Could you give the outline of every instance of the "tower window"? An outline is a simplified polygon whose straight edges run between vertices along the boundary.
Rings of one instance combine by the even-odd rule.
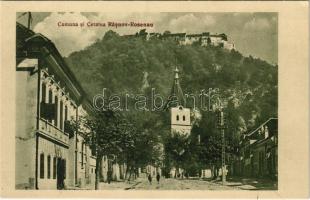
[[[176,118],[177,121],[179,121],[179,115],[177,115]]]
[[[183,121],[187,120],[186,119],[184,114],[183,117]]]

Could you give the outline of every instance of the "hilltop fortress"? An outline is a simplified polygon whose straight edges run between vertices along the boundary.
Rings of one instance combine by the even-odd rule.
[[[235,49],[235,45],[233,43],[229,43],[227,37],[227,35],[223,33],[219,34],[212,34],[209,32],[204,32],[200,34],[175,33],[171,33],[170,31],[166,31],[163,33],[150,33],[146,32],[146,29],[141,30],[135,34],[131,35],[124,35],[123,37],[129,38],[140,37],[144,38],[146,40],[154,39],[155,38],[164,40],[169,39],[176,41],[181,45],[187,45],[198,44],[202,46],[217,46],[230,50]]]

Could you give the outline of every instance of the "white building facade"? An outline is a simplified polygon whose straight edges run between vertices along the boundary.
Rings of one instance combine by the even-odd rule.
[[[15,181],[16,189],[63,189],[67,187],[75,187],[81,175],[78,170],[78,154],[81,150],[80,144],[83,140],[79,138],[76,129],[70,122],[76,121],[79,115],[79,111],[83,105],[87,106],[83,97],[84,92],[69,69],[66,65],[58,51],[52,42],[41,34],[37,34],[17,22],[16,31],[17,36],[16,81],[16,135],[15,139],[16,143],[16,148]],[[85,146],[85,157],[86,163],[85,167],[91,170],[84,173],[89,177],[94,166],[92,157]]]

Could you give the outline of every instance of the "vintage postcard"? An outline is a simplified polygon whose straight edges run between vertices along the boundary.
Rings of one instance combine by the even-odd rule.
[[[72,197],[76,195],[91,197],[158,197],[203,198],[210,197],[231,198],[235,196],[255,198],[271,197],[276,198],[299,197],[304,198],[309,196],[309,156],[308,113],[309,109],[308,10],[306,2],[272,2],[261,3],[249,2],[247,6],[242,2],[182,2],[136,2],[135,6],[128,2],[83,2],[63,2],[58,5],[47,2],[34,4],[5,2],[2,6],[1,50],[2,54],[2,99],[2,113],[9,112],[10,117],[2,116],[2,144],[1,155],[2,193],[6,196],[54,196]]]

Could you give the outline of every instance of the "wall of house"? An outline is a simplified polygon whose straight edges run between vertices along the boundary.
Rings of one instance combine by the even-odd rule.
[[[69,139],[69,146],[68,155],[70,159],[68,159],[68,178],[67,180],[68,186],[72,187],[76,185],[75,171],[76,165],[76,135],[73,136],[73,137]]]
[[[36,133],[37,99],[38,73],[30,74],[30,72],[24,71],[17,71],[16,74],[16,124],[15,142],[16,147],[15,156],[16,161],[15,168],[15,183],[17,189],[35,189],[35,153]]]
[[[108,161],[107,156],[103,156],[101,163],[101,170],[100,168],[101,172],[101,181],[102,181],[106,182],[107,180],[108,165]]]
[[[78,186],[81,187],[85,187],[85,186],[90,184],[94,185],[95,183],[95,175],[96,161],[96,157],[92,156],[91,154],[91,150],[88,145],[84,142],[84,139],[82,135],[78,134],[77,137],[77,150],[76,148],[77,156],[77,178]]]
[[[96,157],[92,156],[93,155],[88,154],[89,166],[89,184],[94,186],[95,184],[95,180],[96,174],[95,176],[96,162]]]
[[[113,170],[112,176],[112,180],[116,181],[120,180],[120,167],[118,163],[116,163],[112,165],[112,172]]]
[[[67,185],[68,169],[68,148],[66,147],[55,144],[54,142],[41,137],[39,137],[38,148],[38,188],[41,189],[57,189],[57,173],[55,177],[54,174],[54,159],[52,158],[60,158],[66,160],[65,175],[66,178],[64,182],[66,186]],[[41,164],[40,155],[43,154],[44,156],[44,176],[42,177],[41,178],[40,169]],[[49,167],[48,164],[47,159],[50,155],[51,159]],[[50,176],[48,176],[48,168],[50,168]]]
[[[226,41],[224,41],[224,48],[230,50],[235,49],[235,45],[231,43],[229,43]]]
[[[69,148],[68,152],[70,160],[69,158],[68,163],[68,178],[67,182],[70,187],[75,186],[77,182],[76,175],[77,154],[76,149],[76,134],[74,134],[69,140]],[[75,120],[76,122],[76,113],[77,115],[76,108],[72,105],[68,105],[68,120]]]
[[[86,164],[85,160],[86,156],[85,151],[85,144],[83,144],[83,140],[84,141],[82,136],[78,134],[77,137],[77,150],[76,148],[77,154],[77,178],[78,186],[83,187],[85,187],[86,183],[86,178],[85,180],[86,174]]]
[[[216,37],[212,36],[210,37],[211,43],[212,45],[217,46],[221,44],[222,42],[223,44],[223,39],[220,37],[214,36]]]
[[[273,178],[277,177],[277,147],[273,138],[274,137],[268,137],[257,142],[253,143],[248,146],[243,148],[240,155],[241,155],[240,160],[236,160],[234,164],[236,175],[241,175],[246,177],[267,178]]]
[[[201,169],[201,174],[202,178],[211,178],[212,176],[211,169],[203,169],[202,171]]]

